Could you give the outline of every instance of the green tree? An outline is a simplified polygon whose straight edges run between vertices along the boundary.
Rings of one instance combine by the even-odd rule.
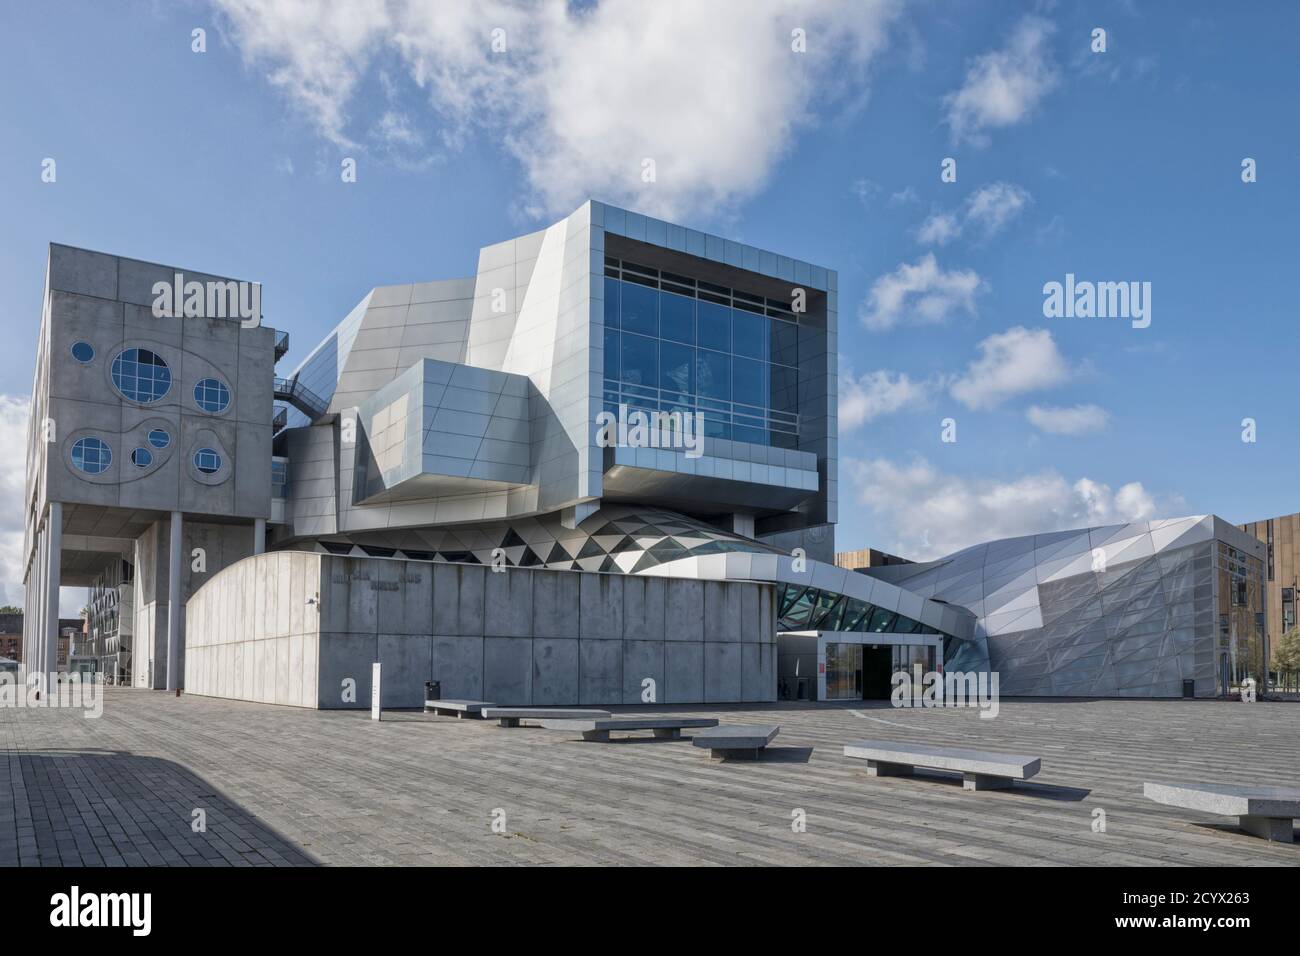
[[[1284,687],[1290,687],[1294,678],[1300,676],[1300,627],[1295,627],[1281,636],[1273,649],[1272,660],[1272,665],[1279,675],[1279,680]]]
[[[11,605],[5,605],[0,608],[0,614],[10,614],[21,613],[23,612],[21,608]]]

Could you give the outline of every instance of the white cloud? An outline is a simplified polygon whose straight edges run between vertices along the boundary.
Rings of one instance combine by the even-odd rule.
[[[932,560],[969,546],[994,539],[1130,521],[1149,520],[1157,515],[1154,497],[1138,482],[1126,483],[1113,493],[1110,486],[1085,477],[1072,482],[1052,470],[1008,480],[943,474],[922,458],[899,462],[883,459],[848,459],[842,465],[859,503],[871,513],[876,540],[862,543],[917,560]]]
[[[950,241],[960,236],[963,227],[956,215],[949,213],[936,213],[927,218],[918,229],[917,236],[918,241],[927,244],[945,245]]]
[[[921,243],[944,245],[969,231],[977,232],[980,240],[989,240],[1020,214],[1023,209],[1032,202],[1032,196],[1024,188],[1005,182],[996,182],[981,186],[968,197],[961,211],[935,213],[928,217],[917,230],[917,238]]]
[[[950,394],[970,409],[985,409],[995,407],[1008,398],[1024,393],[1056,386],[1069,378],[1072,373],[1048,329],[1032,329],[1017,326],[982,340],[978,345],[980,354],[951,385]]]
[[[23,607],[23,559],[25,476],[27,439],[26,434],[29,409],[29,399],[20,396],[0,395],[0,446],[11,451],[0,460],[0,499],[11,504],[0,512],[0,605],[9,604]]]
[[[838,420],[841,432],[854,429],[877,418],[926,402],[934,392],[934,385],[913,380],[905,373],[894,373],[879,369],[856,378],[850,368],[839,369]]]
[[[978,274],[971,270],[943,270],[930,252],[914,263],[902,263],[896,270],[877,279],[859,309],[859,317],[868,328],[878,331],[890,329],[905,319],[917,324],[942,324],[957,312],[976,314],[976,297],[986,286]]]
[[[971,142],[979,146],[988,142],[987,130],[1013,125],[1026,119],[1059,81],[1056,65],[1052,62],[1047,42],[1055,26],[1040,17],[1030,16],[1017,23],[1006,46],[975,58],[969,67],[962,88],[945,98],[948,122],[954,143]]]
[[[861,95],[867,69],[885,44],[886,31],[898,12],[897,0],[845,4],[830,0],[793,0],[755,5],[745,0],[656,0],[608,0],[593,7],[560,3],[520,4],[506,0],[442,0],[339,0],[324,7],[306,0],[215,0],[244,56],[313,121],[321,135],[343,148],[354,146],[356,94],[371,69],[405,73],[427,99],[444,140],[454,146],[478,129],[502,144],[523,168],[531,196],[529,212],[565,213],[593,194],[665,217],[699,216],[756,193],[805,125],[816,120],[814,105]],[[796,26],[806,31],[806,53],[792,52],[791,32]],[[656,160],[656,183],[641,182],[644,158]],[[507,51],[492,52],[493,30],[502,29]]]
[[[1109,423],[1110,415],[1105,409],[1093,404],[1082,404],[1068,407],[1031,406],[1025,414],[1032,425],[1049,434],[1070,435],[1077,435],[1104,430]]]

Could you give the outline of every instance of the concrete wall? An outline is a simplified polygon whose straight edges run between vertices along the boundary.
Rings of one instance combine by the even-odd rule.
[[[482,699],[512,705],[641,704],[643,679],[652,678],[660,704],[775,700],[775,596],[770,584],[690,580],[512,568],[498,574],[482,566],[280,552],[247,559],[217,576],[192,597],[187,615],[186,688],[191,693],[326,708],[369,707],[371,663],[385,664],[381,699],[387,707],[420,707],[425,679],[441,680],[443,697]],[[275,668],[258,644],[277,648]],[[343,699],[346,680],[355,681],[355,697]],[[319,614],[305,601],[320,592]]]

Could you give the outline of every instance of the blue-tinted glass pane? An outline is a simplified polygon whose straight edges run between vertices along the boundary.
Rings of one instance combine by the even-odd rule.
[[[169,390],[171,381],[170,369],[162,358],[151,351],[144,349],[133,348],[122,351],[113,361],[111,372],[114,384],[123,395],[130,400],[143,404],[155,403],[165,396]]]
[[[157,448],[166,448],[170,441],[170,435],[163,429],[157,429],[153,429],[149,432],[148,437],[150,444]]]
[[[798,414],[798,393],[797,384],[798,378],[796,369],[775,365],[769,366],[771,376],[770,407],[774,410]]]
[[[229,391],[225,384],[214,378],[203,378],[194,386],[194,397],[196,405],[202,410],[213,413],[218,413],[223,411],[228,407],[230,398]]]
[[[695,299],[662,291],[660,295],[660,333],[662,338],[693,345],[695,341]]]
[[[738,421],[732,426],[732,440],[764,445],[768,444],[768,433],[766,429],[752,425],[747,425]]]
[[[112,455],[110,447],[100,439],[89,437],[76,440],[74,444],[71,455],[74,467],[87,474],[100,474],[108,468],[112,459]]]
[[[690,394],[695,393],[694,366],[695,349],[689,346],[666,341],[661,343],[661,366],[660,387],[675,392]]]
[[[798,351],[797,347],[798,335],[798,327],[793,323],[777,320],[771,320],[771,361],[777,363],[789,366],[798,366]]]
[[[148,467],[152,461],[152,454],[146,449],[141,447],[133,450],[131,456],[132,463],[138,467],[143,468]]]
[[[704,412],[704,434],[708,437],[731,439],[731,427],[728,416],[708,412]]]
[[[617,330],[606,327],[604,334],[604,374],[606,378],[615,380],[619,379],[620,334]]]
[[[716,352],[700,350],[697,354],[697,386],[698,394],[709,398],[727,399],[731,398],[731,379],[730,370],[731,356]]]
[[[699,347],[731,352],[731,308],[699,299],[698,304],[698,343]]]
[[[735,354],[758,359],[767,359],[769,346],[769,320],[763,316],[740,310],[733,310],[733,337]]]
[[[76,342],[71,348],[71,353],[78,362],[87,363],[93,359],[95,353],[93,347],[85,342]]]
[[[217,472],[221,466],[221,460],[220,456],[214,449],[208,448],[201,448],[194,454],[194,462],[197,469],[204,474],[212,474]]]
[[[621,361],[621,380],[632,384],[654,386],[658,384],[658,341],[644,336],[625,333],[622,336]]]
[[[763,362],[737,356],[733,361],[732,397],[734,402],[767,408],[766,394],[769,365]]]
[[[659,294],[657,290],[625,281],[622,285],[621,308],[621,324],[623,329],[653,336],[658,336],[658,324],[657,307]]]
[[[620,284],[617,280],[606,277],[604,281],[604,323],[607,328],[619,328],[619,298]]]

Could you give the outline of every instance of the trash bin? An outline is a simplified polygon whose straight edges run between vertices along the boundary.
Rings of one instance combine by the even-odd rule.
[[[1182,683],[1183,692],[1182,695],[1185,698],[1194,698],[1195,694],[1195,681],[1191,679],[1184,679]]]
[[[432,681],[425,681],[425,700],[441,700],[440,691],[440,681]]]

